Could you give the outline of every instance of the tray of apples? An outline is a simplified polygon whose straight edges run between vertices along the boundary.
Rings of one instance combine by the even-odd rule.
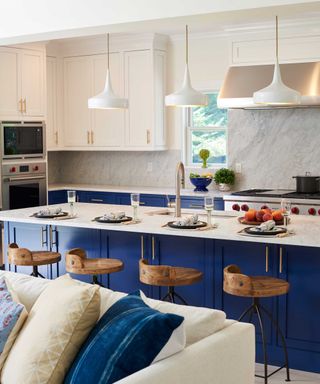
[[[281,211],[282,210],[272,210],[268,208],[257,210],[252,209],[248,210],[243,217],[239,217],[238,219],[240,223],[247,225],[259,225],[262,223],[260,222],[265,222],[270,220],[274,220],[277,226],[278,225],[283,225],[284,223],[284,217]]]

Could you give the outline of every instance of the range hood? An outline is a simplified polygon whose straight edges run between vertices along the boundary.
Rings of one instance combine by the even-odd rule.
[[[282,80],[287,86],[300,92],[302,97],[300,105],[282,107],[268,106],[253,103],[253,93],[269,85],[272,81],[274,69],[274,65],[231,66],[228,71],[218,97],[218,108],[225,108],[260,109],[288,108],[311,107],[320,106],[320,62],[309,62],[305,63],[293,63],[280,65]]]

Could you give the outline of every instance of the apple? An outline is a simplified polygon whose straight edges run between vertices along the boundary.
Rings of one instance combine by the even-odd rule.
[[[260,222],[264,221],[263,220],[263,216],[267,213],[263,210],[260,210],[256,212],[256,220]]]
[[[240,211],[240,206],[237,204],[233,204],[232,209],[236,211]]]
[[[241,204],[241,210],[246,212],[249,211],[249,206],[247,204],[243,204],[242,206]]]
[[[273,217],[271,213],[265,213],[263,216],[263,221],[265,222],[271,220],[273,220]]]

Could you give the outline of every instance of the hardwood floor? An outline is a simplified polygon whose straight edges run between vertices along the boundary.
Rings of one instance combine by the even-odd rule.
[[[320,374],[313,373],[295,370],[290,370],[291,382],[293,384],[320,384]],[[281,370],[274,375],[269,378],[268,383],[271,384],[281,384],[285,383],[285,370]],[[260,364],[256,364],[256,372],[260,374],[263,372],[263,366]],[[264,380],[260,378],[255,378],[255,384],[263,384]],[[270,372],[274,371],[274,367],[270,367]]]

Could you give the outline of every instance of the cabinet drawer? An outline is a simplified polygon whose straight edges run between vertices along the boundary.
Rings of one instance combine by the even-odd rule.
[[[99,203],[104,204],[116,204],[116,196],[114,193],[104,192],[95,192],[87,191],[86,194],[86,202],[90,203],[94,203],[99,204]]]
[[[149,195],[144,194],[140,195],[140,205],[145,206],[164,207],[167,205],[167,200],[165,196],[159,195]]]
[[[199,197],[199,198],[190,197],[182,196],[181,199],[181,207],[184,208],[204,209],[204,199]]]
[[[54,204],[59,204],[66,203],[67,201],[67,191],[65,190],[58,190],[56,191],[49,191],[48,194],[48,201],[49,205]]]

